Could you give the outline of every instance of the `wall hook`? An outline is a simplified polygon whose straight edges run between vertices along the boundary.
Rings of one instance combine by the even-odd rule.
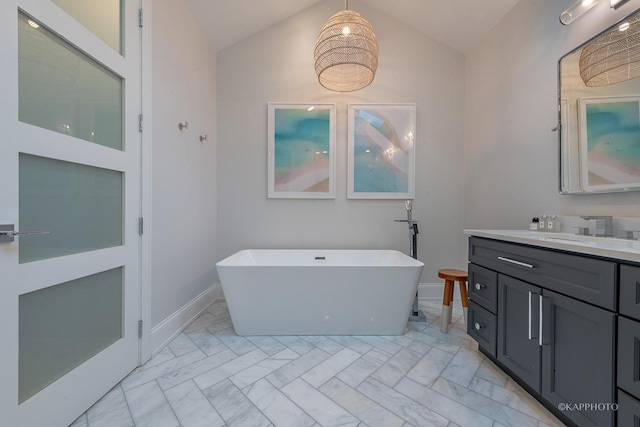
[[[178,127],[180,131],[185,130],[183,129],[188,129],[188,122],[186,121],[183,123],[178,123]]]
[[[201,143],[202,142],[208,141],[208,134],[203,134],[205,135],[200,135],[199,139]]]

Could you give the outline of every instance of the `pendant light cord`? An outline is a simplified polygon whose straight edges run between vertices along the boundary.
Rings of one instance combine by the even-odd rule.
[[[345,0],[345,10],[346,10],[350,9],[348,7],[348,0]]]

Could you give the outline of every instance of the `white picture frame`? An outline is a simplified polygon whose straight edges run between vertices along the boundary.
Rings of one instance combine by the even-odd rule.
[[[335,183],[336,109],[335,104],[299,103],[285,103],[269,102],[268,110],[268,198],[335,199]]]
[[[350,104],[348,110],[348,185],[347,198],[352,199],[400,199],[409,200],[415,198],[416,104]]]

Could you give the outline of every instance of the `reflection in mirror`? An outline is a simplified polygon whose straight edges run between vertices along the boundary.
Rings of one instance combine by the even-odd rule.
[[[560,191],[565,194],[640,190],[640,81],[636,67],[640,70],[640,9],[560,59],[559,72],[560,152],[561,156]]]

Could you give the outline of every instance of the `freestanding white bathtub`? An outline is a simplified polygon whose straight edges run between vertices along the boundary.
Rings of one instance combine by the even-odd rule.
[[[234,328],[238,335],[400,335],[404,333],[424,264],[398,251],[390,250],[242,250],[216,264]]]

